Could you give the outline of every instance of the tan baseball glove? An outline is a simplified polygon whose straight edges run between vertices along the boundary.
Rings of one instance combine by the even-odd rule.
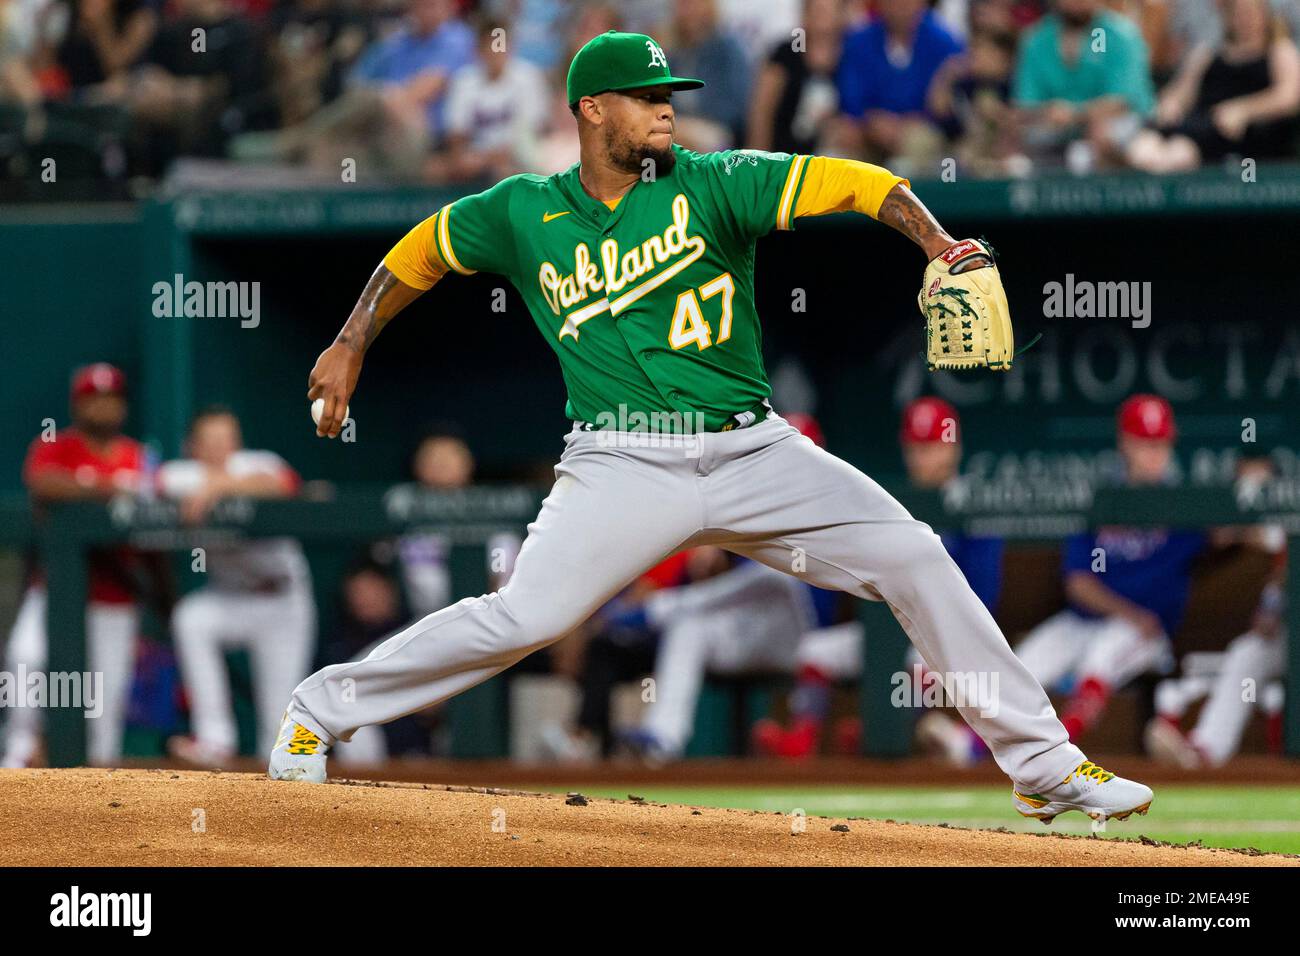
[[[981,240],[967,239],[956,242],[928,264],[918,302],[926,323],[927,363],[930,370],[986,367],[1000,371],[1010,371],[1014,354],[1014,339],[1007,300],[991,247]]]

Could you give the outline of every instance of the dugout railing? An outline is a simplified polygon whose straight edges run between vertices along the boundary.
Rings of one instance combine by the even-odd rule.
[[[457,492],[394,496],[382,490],[350,490],[327,501],[282,501],[228,500],[215,509],[211,523],[200,527],[185,526],[171,502],[122,497],[106,505],[79,503],[52,507],[47,518],[34,528],[23,499],[0,501],[0,544],[19,547],[34,537],[47,570],[50,672],[77,673],[85,670],[86,553],[92,547],[121,543],[148,550],[187,552],[219,537],[290,536],[305,544],[363,542],[416,530],[441,533],[449,537],[452,587],[455,598],[483,593],[488,584],[484,548],[492,534],[505,530],[521,531],[535,516],[547,489],[529,486],[483,486]],[[966,479],[939,492],[893,489],[913,514],[936,528],[1003,537],[1010,542],[1054,542],[1069,534],[1105,525],[1192,527],[1274,524],[1285,529],[1291,549],[1300,545],[1300,480],[1280,479],[1258,487],[1097,488],[1084,481],[991,482]],[[863,601],[860,609],[868,634],[859,696],[865,752],[874,756],[902,756],[910,752],[910,714],[891,705],[892,677],[903,668],[908,641],[883,604]],[[496,677],[449,702],[454,756],[499,757],[508,753],[508,713],[504,681]],[[74,767],[85,762],[85,725],[79,707],[51,707],[47,715],[49,764]],[[1285,751],[1300,757],[1300,695],[1288,693],[1285,714]],[[1300,594],[1300,562],[1289,563],[1288,594]],[[1300,640],[1289,644],[1288,674],[1300,673]],[[1291,633],[1299,621],[1293,601],[1286,611]]]

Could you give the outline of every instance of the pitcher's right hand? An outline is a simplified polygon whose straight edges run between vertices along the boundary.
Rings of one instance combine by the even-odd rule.
[[[308,400],[313,401],[319,398],[325,402],[316,433],[320,437],[336,438],[340,432],[352,394],[355,389],[365,355],[337,341],[320,354],[309,376]]]

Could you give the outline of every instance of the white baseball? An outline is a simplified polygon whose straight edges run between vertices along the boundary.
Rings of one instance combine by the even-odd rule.
[[[314,400],[311,406],[311,416],[315,424],[319,426],[324,410],[324,400],[321,398]],[[343,419],[346,421],[350,416],[350,405],[345,408]]]

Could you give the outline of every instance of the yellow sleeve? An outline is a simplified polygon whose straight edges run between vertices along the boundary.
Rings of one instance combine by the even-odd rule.
[[[851,210],[875,218],[886,195],[898,183],[910,186],[909,181],[881,167],[854,160],[816,156],[808,158],[806,172],[793,217],[814,216]]]
[[[383,263],[401,282],[415,289],[428,290],[449,270],[437,253],[436,238],[439,217],[444,213],[440,210],[416,226],[399,241],[384,258]]]

